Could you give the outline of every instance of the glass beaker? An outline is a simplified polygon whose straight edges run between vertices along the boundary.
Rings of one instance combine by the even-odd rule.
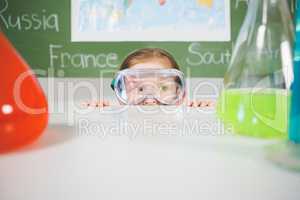
[[[48,117],[47,100],[42,90],[33,73],[27,64],[16,51],[4,34],[0,31],[0,66],[1,70],[0,77],[0,153],[12,150],[29,143],[33,141],[38,137],[39,137],[47,125],[48,121]]]
[[[248,10],[234,48],[230,64],[224,78],[224,89],[220,95],[217,107],[217,112],[219,116],[225,123],[233,128],[234,132],[243,135],[264,138],[287,138],[287,124],[288,120],[290,88],[293,78],[293,63],[292,54],[294,35],[294,28],[288,4],[286,0],[249,0],[248,6]]]

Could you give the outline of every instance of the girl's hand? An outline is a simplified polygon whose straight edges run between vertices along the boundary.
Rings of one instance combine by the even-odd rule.
[[[110,102],[108,101],[102,100],[104,101],[86,101],[81,103],[81,106],[85,108],[99,108],[97,107],[101,108],[105,107],[110,106]]]
[[[191,100],[193,101],[188,101],[187,104],[187,106],[192,107],[212,107],[216,104],[212,101],[210,100]]]
[[[105,101],[86,101],[81,103],[81,106],[84,108],[101,108],[106,107],[111,105],[109,101],[103,100]],[[192,107],[213,107],[215,104],[216,103],[210,100],[192,100],[194,101],[189,101],[185,103],[187,106]]]

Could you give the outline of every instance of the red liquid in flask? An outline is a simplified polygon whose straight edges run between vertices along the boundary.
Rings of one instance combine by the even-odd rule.
[[[0,76],[0,153],[13,150],[29,143],[38,138],[46,127],[48,123],[48,107],[46,98],[38,82],[27,64],[20,56],[1,31],[0,32],[0,67],[1,71]]]

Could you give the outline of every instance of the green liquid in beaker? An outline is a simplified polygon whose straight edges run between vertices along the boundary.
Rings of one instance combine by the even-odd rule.
[[[228,89],[223,91],[219,99],[217,107],[217,115],[223,120],[226,125],[231,127],[235,133],[242,135],[251,136],[262,138],[278,138],[287,139],[287,129],[289,105],[290,96],[286,90],[274,89]]]

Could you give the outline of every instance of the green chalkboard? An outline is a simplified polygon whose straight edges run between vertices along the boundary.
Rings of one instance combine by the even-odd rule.
[[[222,77],[228,65],[231,55],[232,46],[242,23],[245,15],[247,4],[247,0],[231,0],[231,37],[232,41],[228,42],[127,42],[71,42],[71,0],[28,0],[24,1],[16,0],[0,0],[0,26],[2,30],[9,38],[18,50],[34,70],[45,70],[39,76],[90,77],[98,77],[103,71],[106,77],[113,74],[105,72],[117,70],[119,65],[129,52],[139,48],[152,47],[159,47],[167,50],[173,54],[179,63],[182,70],[193,77]],[[88,56],[93,55],[97,57],[97,63],[87,61],[85,68],[78,67],[78,61],[82,55]],[[79,57],[72,62],[67,59],[62,62],[59,58],[61,54]]]

